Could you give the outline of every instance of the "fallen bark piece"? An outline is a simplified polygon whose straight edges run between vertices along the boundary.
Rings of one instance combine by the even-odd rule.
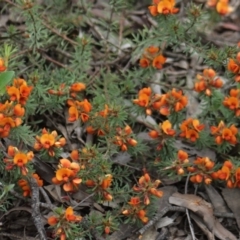
[[[181,206],[186,208],[192,211],[202,218],[204,223],[211,232],[217,237],[222,240],[237,240],[237,239],[233,234],[223,227],[219,221],[214,217],[213,213],[213,209],[210,203],[207,202],[203,199],[202,198],[192,194],[186,194],[174,193],[169,199],[169,203],[179,206]]]

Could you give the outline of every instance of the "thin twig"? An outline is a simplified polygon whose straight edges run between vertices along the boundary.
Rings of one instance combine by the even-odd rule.
[[[65,35],[60,33],[60,32],[55,29],[49,25],[48,24],[47,22],[42,21],[42,24],[52,32],[65,40],[71,44],[75,46],[79,45],[78,43],[72,40]],[[47,21],[49,20],[45,17],[42,18],[46,21]]]
[[[84,202],[91,197],[95,195],[95,192],[93,192],[93,193],[89,195],[80,202],[76,204],[73,208],[73,209],[79,206]]]
[[[196,239],[193,227],[190,216],[189,211],[186,207],[186,213],[188,221],[191,234],[193,240],[194,240]],[[190,174],[188,174],[185,185],[185,189],[184,191],[186,195],[188,191],[188,184],[190,176]]]

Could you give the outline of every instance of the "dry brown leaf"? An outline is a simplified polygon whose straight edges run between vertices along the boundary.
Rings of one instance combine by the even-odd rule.
[[[216,190],[216,189],[211,185],[206,186],[205,184],[205,188],[208,195],[213,206],[215,212],[223,213],[228,212],[230,211],[228,209],[225,202],[222,197]]]
[[[192,211],[198,215],[199,216],[203,218],[203,221],[210,231],[212,231],[215,236],[222,240],[237,240],[237,239],[233,234],[223,227],[219,221],[213,216],[213,210],[211,204],[207,202],[203,199],[202,198],[192,194],[185,194],[175,193],[169,198],[169,202],[178,206],[184,207]]]
[[[210,231],[209,230],[203,222],[201,218],[199,218],[196,214],[192,213],[190,215],[191,217],[196,223],[199,227],[204,233],[208,239],[209,240],[215,240],[214,234]]]
[[[240,228],[240,200],[239,202],[240,196],[240,189],[232,189],[226,188],[222,190],[222,194],[224,198],[227,203],[228,207],[230,208],[233,213],[235,217],[239,228]]]
[[[55,185],[51,184],[53,185],[44,186],[44,190],[45,188],[49,194],[57,201],[62,203],[63,201],[61,197],[61,187],[57,185]]]

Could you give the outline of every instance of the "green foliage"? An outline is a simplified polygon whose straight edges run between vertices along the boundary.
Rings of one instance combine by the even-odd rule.
[[[27,185],[28,193],[22,191],[24,187],[16,185],[19,179],[30,179],[35,171],[43,181],[44,186],[56,184],[57,198],[54,194],[53,205],[65,205],[51,210],[61,218],[51,228],[58,238],[64,233],[67,239],[93,239],[97,236],[107,236],[118,229],[122,222],[141,226],[153,217],[157,208],[158,182],[155,176],[171,177],[178,180],[184,179],[189,173],[191,182],[198,183],[191,177],[202,176],[202,184],[210,184],[212,172],[221,170],[222,164],[221,160],[229,157],[237,168],[239,155],[238,146],[240,136],[228,130],[233,126],[239,127],[239,117],[234,106],[230,108],[223,104],[232,87],[240,88],[234,79],[236,74],[228,69],[229,59],[235,59],[238,51],[238,47],[226,46],[220,48],[212,43],[205,43],[203,36],[213,27],[212,23],[221,19],[202,5],[191,3],[181,10],[184,17],[174,14],[156,16],[151,27],[147,24],[136,27],[131,25],[132,13],[139,1],[111,0],[96,8],[93,1],[68,1],[58,0],[38,2],[17,0],[13,2],[6,0],[7,6],[3,8],[19,18],[25,29],[11,25],[7,26],[6,31],[0,38],[0,62],[5,69],[0,73],[0,140],[5,148],[1,149],[0,173],[2,179],[0,183],[0,211],[9,211],[12,198],[11,193],[22,194],[31,197],[31,187]],[[205,87],[215,81],[217,77],[203,76],[205,83],[204,90],[198,91],[194,85],[200,77],[192,77],[190,85],[188,81],[192,69],[187,69],[184,77],[176,76],[174,80],[170,79],[164,68],[171,70],[171,60],[163,63],[163,69],[154,64],[154,57],[146,68],[139,63],[140,58],[148,57],[148,49],[152,46],[158,47],[157,54],[184,55],[187,59],[197,55],[197,59],[216,71],[227,80],[224,88],[213,86]],[[206,156],[196,156],[195,161],[189,161],[190,154],[197,155],[204,150],[214,151],[221,157],[215,168],[206,164],[215,164]],[[183,107],[180,111],[180,100],[175,106],[172,89],[182,90],[174,93],[180,96]],[[75,206],[74,212],[69,220],[64,210],[69,206]],[[194,97],[197,103],[193,114],[188,108],[192,103],[190,97]],[[32,153],[39,159],[38,168],[32,164]],[[84,216],[82,221],[74,221],[75,212]],[[185,160],[178,156],[181,149],[188,154]],[[19,152],[29,154],[19,159],[16,156]],[[190,120],[191,127],[183,126],[185,120]],[[93,206],[103,210],[100,214],[93,210]],[[219,127],[219,131],[226,130],[227,134],[213,132]],[[171,114],[161,112],[162,108],[168,108]],[[232,174],[236,188],[239,180]],[[149,94],[141,94],[144,89],[151,90]],[[168,121],[171,125],[164,129],[163,124]],[[15,83],[24,79],[24,83],[19,86]],[[184,96],[188,101],[188,105],[183,103]],[[162,106],[153,108],[154,103]],[[166,100],[166,92],[171,97]],[[79,82],[82,89],[77,89]],[[6,111],[6,100],[9,105]],[[12,86],[12,92],[7,90]],[[151,137],[150,131],[155,131]]]

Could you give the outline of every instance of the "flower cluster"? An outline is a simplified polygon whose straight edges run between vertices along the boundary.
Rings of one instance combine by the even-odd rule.
[[[21,105],[25,105],[33,88],[32,86],[28,86],[26,81],[24,79],[18,78],[13,80],[13,86],[7,86],[7,92],[10,97],[11,102],[12,101],[15,101],[21,104]]]
[[[143,222],[141,223],[147,223],[149,219],[148,218],[146,215],[146,209],[145,211],[146,206],[145,205],[141,203],[141,201],[139,197],[131,197],[130,201],[128,203],[130,206],[126,209],[122,211],[122,214],[126,216],[128,216],[135,220],[139,219]]]
[[[92,106],[90,102],[86,99],[82,100],[84,101],[72,100],[68,100],[68,105],[70,106],[69,111],[69,119],[67,119],[71,122],[73,122],[79,119],[81,119],[82,122],[84,122],[88,121],[89,117],[89,114],[92,109]]]
[[[203,74],[203,75],[198,74],[196,77],[196,81],[195,83],[194,90],[198,92],[205,92],[206,95],[209,96],[212,94],[212,89],[215,88],[221,88],[223,84],[222,80],[220,78],[216,78],[216,72],[212,69],[204,69]]]
[[[162,182],[159,180],[155,180],[153,183],[148,173],[145,172],[144,175],[139,178],[138,184],[133,186],[133,190],[141,195],[142,196],[139,196],[131,197],[130,201],[128,202],[129,206],[125,208],[122,212],[123,215],[128,216],[134,220],[140,219],[142,223],[146,223],[148,222],[147,211],[146,207],[150,204],[150,198],[151,196],[155,196],[159,198],[163,196],[163,192],[159,190],[156,189],[159,185]],[[143,198],[143,201],[141,201],[141,198]]]
[[[207,2],[207,6],[211,7],[215,7],[217,12],[221,15],[226,15],[232,12],[232,7],[229,6],[229,0],[208,0]]]
[[[140,60],[140,65],[142,68],[146,68],[152,65],[152,67],[156,68],[157,69],[161,69],[163,68],[163,64],[166,62],[166,58],[162,55],[162,52],[160,48],[159,47],[151,46],[146,49],[145,50]]]
[[[27,180],[23,179],[19,179],[21,180],[18,180],[18,186],[22,189],[23,193],[23,195],[24,197],[31,196],[32,192],[31,193],[31,188]],[[37,175],[39,174],[32,174],[32,176],[36,181],[38,186],[41,187],[43,186],[43,180],[41,180],[39,176]]]
[[[43,149],[47,151],[50,156],[55,156],[55,152],[57,148],[63,147],[66,143],[66,139],[64,138],[60,138],[55,130],[50,133],[44,128],[43,130],[42,128],[42,135],[40,136],[36,136],[36,141],[34,145],[34,149],[38,151]]]
[[[240,116],[240,89],[231,89],[230,92],[230,96],[226,97],[225,98],[223,102],[224,106],[225,106],[231,110],[235,112],[235,116]]]
[[[113,197],[109,192],[109,189],[112,183],[113,178],[111,174],[106,174],[105,176],[99,177],[97,181],[91,180],[90,179],[85,182],[86,186],[88,187],[95,188],[95,192],[96,192],[102,196],[104,200],[108,201],[112,201]]]
[[[60,159],[60,163],[58,166],[58,170],[56,171],[56,175],[52,180],[53,183],[56,184],[63,184],[63,187],[64,191],[69,192],[73,192],[77,190],[78,190],[79,185],[82,181],[83,180],[78,177],[78,174],[80,170],[80,166],[79,164],[75,162],[71,162],[70,160],[66,159]]]
[[[223,180],[226,181],[226,184],[228,188],[233,188],[238,187],[239,189],[240,185],[240,167],[236,167],[230,160],[226,160],[223,165],[221,169],[213,173],[212,176],[215,179]]]
[[[12,128],[14,128],[20,125],[21,125],[22,121],[21,117],[23,117],[25,112],[25,109],[21,106],[22,105],[17,103],[17,104],[12,101],[11,102],[7,101],[3,104],[4,103],[0,103],[0,137],[3,138],[8,136]]]
[[[170,14],[174,14],[178,13],[179,9],[177,8],[175,8],[175,0],[153,0],[153,5],[152,5],[148,7],[150,12],[152,16],[156,16],[160,14],[166,15]]]
[[[240,82],[240,52],[238,52],[235,59],[230,58],[227,66],[228,70],[234,74],[235,76],[234,78],[236,82]]]
[[[143,194],[144,198],[143,202],[145,205],[149,205],[150,204],[150,200],[149,195],[153,195],[160,198],[161,196],[162,198],[163,192],[161,191],[156,189],[159,185],[162,182],[159,180],[154,181],[156,182],[152,182],[148,173],[146,173],[139,179],[138,184],[133,186],[133,190],[142,194]]]
[[[8,157],[3,160],[6,165],[6,170],[12,170],[14,167],[18,167],[21,171],[22,175],[26,175],[28,171],[27,164],[33,159],[34,155],[32,151],[26,153],[18,150],[18,148],[11,146],[10,147],[9,145],[7,155],[8,153]]]
[[[48,224],[53,227],[57,227],[56,228],[54,232],[55,237],[60,237],[61,240],[65,240],[68,239],[67,233],[70,228],[71,228],[70,224],[73,223],[77,223],[82,221],[82,217],[79,215],[75,215],[72,207],[68,207],[64,212],[62,209],[59,209],[57,216],[52,216],[48,218]]]
[[[184,120],[180,127],[181,132],[179,136],[182,137],[186,138],[193,142],[195,142],[199,137],[199,132],[204,129],[204,125],[202,123],[201,125],[198,119],[187,118],[189,119]]]
[[[151,115],[152,114],[152,110],[157,110],[161,114],[167,116],[174,112],[178,112],[182,110],[187,106],[188,100],[181,90],[177,90],[174,88],[170,91],[165,94],[160,95],[158,94],[153,94],[151,88],[147,87],[149,88],[144,88],[139,91],[138,95],[138,99],[134,99],[133,102],[138,105],[146,109],[146,113],[147,115]]]
[[[3,58],[0,57],[0,73],[5,71],[7,68],[5,64],[5,60],[4,62]]]
[[[163,115],[167,116],[171,114],[173,112],[178,112],[184,109],[186,106],[188,102],[188,100],[186,96],[184,95],[183,94],[182,90],[178,90],[174,88],[172,90],[165,94],[161,95],[160,100],[158,106],[160,108],[159,112]]]
[[[211,126],[211,134],[214,135],[215,139],[215,142],[219,145],[220,145],[224,142],[227,142],[233,145],[235,145],[237,142],[237,138],[236,136],[238,132],[238,130],[234,124],[233,123],[230,127],[226,127],[223,121],[220,121],[219,125],[217,126]]]
[[[181,175],[185,174],[185,169],[189,164],[188,153],[182,150],[179,150],[177,154],[177,158],[170,167],[170,170],[171,169],[175,170],[177,174],[177,175]],[[167,168],[165,169],[169,169],[169,167]]]
[[[138,95],[138,99],[134,99],[133,102],[141,107],[145,108],[145,111],[147,115],[151,115],[153,110],[159,110],[159,105],[160,95],[156,94],[153,94],[151,89],[149,86],[148,88],[144,88],[139,91]]]
[[[157,147],[158,150],[161,150],[164,145],[166,141],[169,137],[173,137],[175,134],[176,133],[174,129],[172,129],[172,125],[169,120],[167,120],[162,123],[159,123],[158,127],[155,129],[150,131],[148,134],[151,138],[156,139],[157,139],[159,143]]]
[[[128,125],[123,129],[119,127],[116,130],[116,135],[113,140],[113,143],[118,146],[120,147],[121,151],[127,151],[129,146],[131,146],[133,147],[137,145],[137,141],[130,136],[132,133],[132,129]]]
[[[212,181],[212,175],[211,177],[212,170],[214,166],[215,165],[213,161],[212,161],[207,157],[198,157],[194,162],[194,166],[191,166],[187,168],[190,173],[192,173],[192,176],[190,177],[190,181],[194,183],[198,183],[198,184],[203,182],[206,184],[210,184]]]

